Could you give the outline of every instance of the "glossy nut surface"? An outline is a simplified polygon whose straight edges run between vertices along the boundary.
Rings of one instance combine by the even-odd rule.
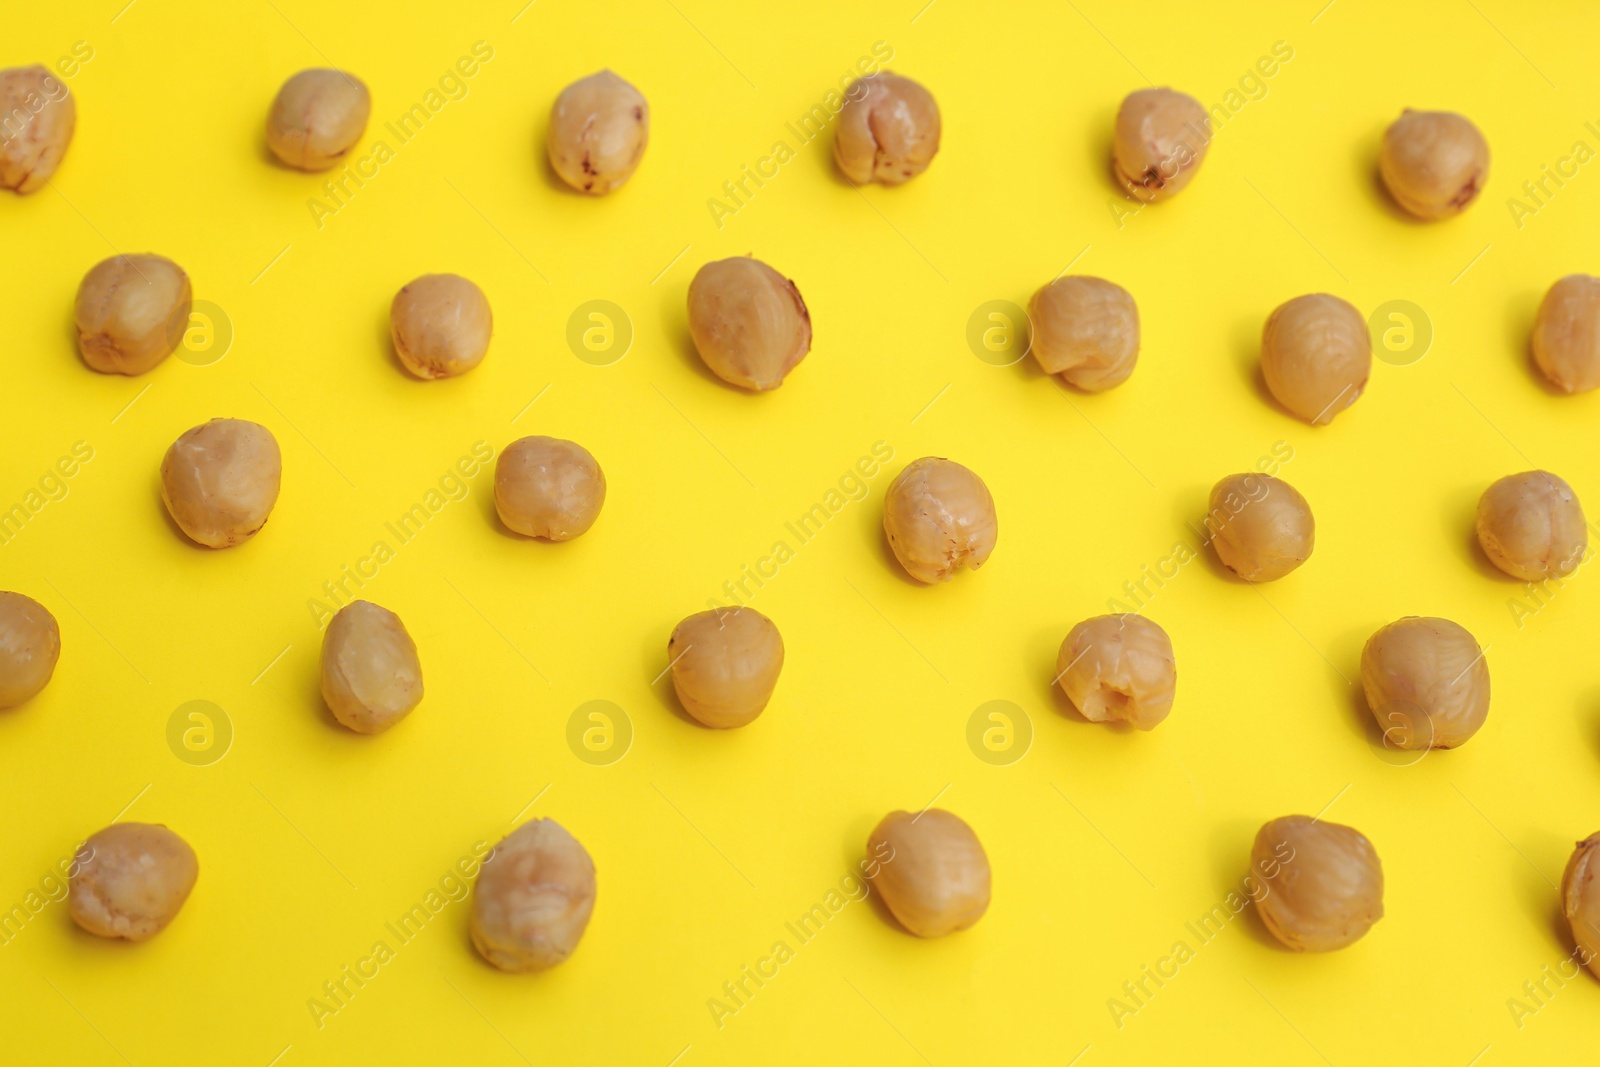
[[[0,708],[11,708],[23,704],[39,693],[50,681],[60,654],[59,627],[54,617],[45,607],[26,595],[10,591],[0,591]]]
[[[225,548],[240,544],[254,536],[268,520],[280,492],[282,464],[279,446],[270,431],[255,422],[220,417],[186,431],[169,447],[161,466],[162,499],[174,521],[192,541],[211,548]]]
[[[1472,634],[1454,622],[1439,618],[1405,617],[1374,632],[1363,649],[1360,668],[1365,697],[1387,747],[1406,750],[1456,747],[1470,739],[1485,722],[1490,704],[1490,676],[1484,655]]]
[[[1176,681],[1175,655],[1168,635],[1159,625],[1135,613],[1093,617],[1074,626],[1060,648],[1056,670],[1059,685],[1078,711],[1091,722],[1125,721],[1141,730],[1151,730],[1169,715],[1174,698]]]
[[[1587,525],[1583,511],[1571,487],[1559,477],[1546,471],[1531,471],[1500,478],[1485,491],[1478,504],[1476,526],[1479,543],[1492,563],[1507,574],[1533,583],[1575,572],[1588,550]]]
[[[1210,134],[1209,113],[1195,98],[1169,88],[1149,88],[1130,93],[1121,104],[1116,119],[1113,146],[1113,165],[1118,179],[1128,194],[1146,203],[1171,197],[1186,187],[1197,174],[1209,146]]]
[[[1277,580],[1293,571],[1308,559],[1314,548],[1315,521],[1307,501],[1293,486],[1277,478],[1258,473],[1229,475],[1218,482],[1211,492],[1206,527],[1211,535],[1211,543],[1222,563],[1245,580],[1253,582]]]
[[[198,863],[194,851],[183,839],[162,824],[115,823],[90,836],[77,850],[69,883],[69,908],[72,918],[83,930],[98,936],[140,942],[156,935],[176,917],[197,881]]]
[[[1261,354],[1262,373],[1269,391],[1289,412],[1314,425],[1324,425],[1358,399],[1366,385],[1371,369],[1371,342],[1367,323],[1358,310],[1342,299],[1325,294],[1309,294],[1292,299],[1274,310],[1264,326]]]
[[[747,725],[763,712],[773,693],[784,662],[784,646],[777,627],[765,616],[747,606],[707,610],[682,619],[669,638],[668,655],[675,690],[684,709],[701,724],[718,729]]]
[[[1487,180],[1489,164],[1488,146],[1481,133],[1470,121],[1456,113],[1407,110],[1384,133],[1379,160],[1379,172],[1392,197],[1407,213],[1430,222],[1458,214],[1476,198]]]
[[[494,499],[498,515],[507,528],[522,535],[563,542],[582,535],[594,524],[604,503],[607,486],[603,472],[591,453],[576,443],[552,437],[532,436],[517,440],[502,451],[495,466]]]
[[[941,809],[929,808],[918,816],[904,811],[891,812],[883,818],[868,838],[867,854],[881,858],[872,882],[893,915],[906,930],[919,937],[934,938],[971,927],[985,914],[991,900],[991,870],[986,854],[974,831],[961,818]]]
[[[493,316],[484,292],[470,280],[454,274],[426,274],[414,280],[397,292],[391,307],[391,335],[397,354],[408,371],[420,379],[435,379],[456,376],[475,368],[486,356],[493,330]]]
[[[1120,384],[1133,373],[1139,351],[1140,337],[1138,311],[1131,293],[1114,283],[1091,276],[1060,277],[1036,291],[1029,305],[1029,316],[1032,326],[1031,352],[1045,373],[1060,375],[1070,385],[1089,392],[1100,392]]]
[[[962,566],[978,570],[993,552],[997,538],[997,518],[993,499],[980,477],[959,463],[939,457],[922,457],[907,465],[889,486],[885,498],[884,528],[891,549],[909,576],[929,584],[947,582]]]
[[[755,391],[777,388],[811,349],[812,329],[808,308],[794,283],[764,263],[751,257],[735,257],[705,264],[694,276],[688,291],[688,322],[694,344],[705,365],[722,380]]]
[[[846,101],[839,115],[834,145],[836,164],[852,183],[861,184],[873,181],[896,186],[925,171],[938,151],[941,133],[940,111],[931,93],[918,82],[886,71],[854,81],[846,91]]]
[[[385,731],[405,717],[423,700],[424,688],[417,648],[397,615],[368,601],[357,600],[341,609],[326,626],[321,655],[321,690],[326,704],[338,722],[356,732],[370,734]]]
[[[75,100],[61,80],[41,65],[0,70],[0,187],[22,194],[29,194],[42,188],[58,167],[72,139],[76,118]]]
[[[1548,290],[1539,307],[1532,332],[1531,345],[1535,362],[1542,373],[1554,386],[1566,393],[1586,392],[1600,386],[1600,278],[1578,274],[1561,278]]]
[[[477,951],[492,965],[507,972],[543,971],[564,961],[575,950],[590,920],[596,897],[596,869],[586,849],[566,830],[551,819],[537,819],[523,824],[499,842],[483,865],[475,886],[470,921],[470,937]]]
[[[1569,925],[1577,950],[1574,956],[1600,978],[1600,832],[1577,843],[1565,869],[1560,888],[1562,912]]]
[[[553,169],[564,182],[580,192],[600,196],[621,187],[637,169],[648,142],[650,120],[648,102],[635,87],[606,69],[570,84],[557,98],[552,108],[547,138],[547,151]]]
[[[351,74],[331,69],[307,69],[294,74],[280,88],[269,110],[266,127],[267,143],[274,155],[288,166],[307,171],[326,170],[341,162],[359,142],[365,130],[371,111],[371,98],[366,85]]]
[[[192,305],[192,290],[189,276],[173,261],[152,253],[112,257],[97,264],[83,278],[76,299],[74,316],[80,350],[85,363],[98,372],[137,375],[150,370],[178,348],[188,324]]]
[[[1340,949],[1360,939],[1383,915],[1383,871],[1378,857],[1368,838],[1349,827],[1296,814],[1273,820],[1259,829],[1251,852],[1252,868],[1264,880],[1265,892],[1255,903],[1263,923],[1279,941],[1293,950],[1319,952]]]

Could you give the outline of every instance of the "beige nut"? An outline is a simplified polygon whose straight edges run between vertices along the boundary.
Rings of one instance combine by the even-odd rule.
[[[493,331],[493,316],[486,297],[480,288],[466,278],[452,274],[428,274],[415,279],[397,292],[391,307],[391,334],[395,350],[405,368],[417,378],[436,379],[461,375],[481,364],[487,352]]]
[[[1366,837],[1349,827],[1296,814],[1273,820],[1262,827],[1254,841],[1251,856],[1253,873],[1259,873],[1265,891],[1255,900],[1259,916],[1273,936],[1292,950],[1320,952],[1343,948],[1360,939],[1383,915],[1383,872],[1377,853]]]
[[[576,948],[590,920],[596,897],[596,869],[586,849],[567,831],[551,819],[536,819],[520,826],[500,841],[483,865],[475,886],[469,927],[472,943],[485,960],[505,972],[543,971],[566,960]]]
[[[1406,110],[1384,133],[1379,158],[1379,174],[1392,197],[1407,212],[1423,220],[1439,220],[1460,213],[1478,196],[1487,180],[1489,165],[1489,149],[1480,131],[1465,117],[1448,112]]]
[[[70,144],[75,129],[76,111],[75,101],[63,82],[42,65],[0,70],[0,187],[27,195],[43,187],[57,169]]]
[[[701,359],[714,374],[731,384],[757,391],[777,388],[811,349],[812,327],[808,309],[795,284],[763,262],[750,257],[735,257],[702,265],[688,290],[688,319],[691,336]]]
[[[1553,385],[1565,393],[1585,392],[1600,387],[1600,278],[1577,273],[1563,278],[1552,285],[1541,302],[1532,331],[1531,346],[1536,366]]]
[[[1092,276],[1060,277],[1036,291],[1029,305],[1029,318],[1032,325],[1031,352],[1047,374],[1057,374],[1072,386],[1090,392],[1101,392],[1123,383],[1134,371],[1140,344],[1139,316],[1132,294],[1114,283]]]
[[[0,708],[13,708],[35,697],[50,681],[60,655],[60,632],[55,618],[43,605],[22,593],[3,591],[0,595]]]
[[[266,126],[266,137],[269,148],[285,165],[307,171],[325,171],[343,161],[359,142],[365,130],[371,111],[370,93],[362,81],[345,72],[331,69],[307,69],[294,74],[280,88],[269,110]]]
[[[1194,178],[1204,160],[1211,136],[1208,112],[1198,101],[1184,93],[1163,87],[1138,90],[1125,97],[1117,113],[1113,145],[1113,169],[1128,194],[1146,203],[1170,198],[1185,188]]]
[[[1408,750],[1457,747],[1471,738],[1485,722],[1490,704],[1490,677],[1484,653],[1471,633],[1454,622],[1442,618],[1405,617],[1380,629],[1369,638],[1361,656],[1360,669],[1366,701],[1389,748]]]
[[[1141,730],[1151,730],[1169,715],[1175,694],[1176,676],[1175,656],[1169,637],[1159,625],[1137,614],[1102,615],[1080,622],[1069,632],[1058,653],[1057,682],[1079,712],[1092,722],[1125,721]]]
[[[572,188],[598,197],[621,187],[635,172],[647,147],[650,121],[649,106],[641,92],[609,70],[603,70],[570,84],[557,98],[552,108],[547,138],[547,151],[554,172]]]
[[[115,823],[90,836],[77,851],[69,879],[69,912],[79,927],[96,936],[142,942],[164,929],[176,916],[191,893],[198,876],[198,861],[192,848],[174,832],[161,824]]]
[[[522,535],[563,542],[582,535],[596,522],[606,497],[607,483],[599,464],[587,450],[572,441],[534,435],[517,440],[503,449],[495,465],[494,500],[498,515],[507,528]]]
[[[889,486],[885,498],[884,529],[894,555],[912,578],[930,584],[949,581],[962,566],[977,570],[989,559],[997,541],[997,518],[993,499],[983,481],[972,471],[958,463],[939,457],[923,457],[907,465]]]
[[[916,815],[901,810],[887,814],[868,837],[867,852],[879,861],[871,879],[892,914],[907,931],[923,938],[934,938],[971,927],[984,915],[991,901],[991,869],[985,852],[971,826],[945,810],[930,808]]]
[[[1315,531],[1314,518],[1306,499],[1286,481],[1260,473],[1229,475],[1218,482],[1211,492],[1206,524],[1211,543],[1222,563],[1248,582],[1275,581],[1295,570],[1308,559],[1314,549]]]
[[[421,668],[416,646],[396,613],[359,599],[343,607],[330,621],[324,635],[321,657],[321,690],[326,704],[339,723],[364,735],[385,731],[407,716],[422,700],[424,692]]]
[[[1267,387],[1280,404],[1298,417],[1314,425],[1326,424],[1361,396],[1371,371],[1371,342],[1367,323],[1358,310],[1344,300],[1325,294],[1309,294],[1292,299],[1274,310],[1264,326],[1260,362]]]
[[[192,541],[214,549],[236,546],[252,538],[266,523],[280,494],[282,464],[280,450],[274,436],[263,426],[247,420],[218,418],[185,431],[168,449],[161,466],[162,499],[174,521]]]
[[[746,725],[760,715],[770,700],[784,662],[784,646],[777,627],[766,616],[748,607],[710,609],[687,617],[672,631],[667,650],[675,690],[684,709],[696,720],[712,728],[731,728]]]
[[[188,326],[192,305],[192,290],[189,276],[171,260],[152,254],[114,256],[95,265],[82,279],[75,303],[75,322],[81,354],[86,364],[98,372],[137,375],[150,370],[178,348]]]
[[[1488,558],[1503,572],[1531,583],[1573,574],[1588,552],[1587,525],[1583,511],[1571,487],[1559,477],[1546,471],[1530,471],[1498,479],[1482,494],[1477,511],[1476,528],[1479,542]]]
[[[836,162],[843,174],[853,183],[862,184],[875,181],[888,185],[898,185],[924,172],[938,151],[941,132],[940,111],[931,93],[918,82],[886,71],[856,80],[846,89],[844,105],[839,115],[834,145]]]

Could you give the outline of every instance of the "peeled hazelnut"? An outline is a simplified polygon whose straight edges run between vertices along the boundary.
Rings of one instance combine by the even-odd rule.
[[[551,165],[559,177],[574,189],[597,196],[606,194],[624,185],[638,167],[648,142],[649,108],[644,96],[633,86],[606,69],[570,84],[557,98],[553,106],[547,138],[547,149]]]
[[[1204,159],[1211,137],[1208,112],[1195,98],[1169,88],[1149,88],[1130,93],[1121,104],[1116,119],[1112,161],[1118,178],[1129,194],[1146,203],[1173,197],[1192,181]]]
[[[180,837],[162,824],[116,823],[90,836],[77,851],[69,881],[69,907],[72,918],[84,930],[96,936],[142,942],[159,933],[176,917],[197,881],[198,863],[193,849]]]
[[[544,436],[531,436],[517,440],[503,450],[496,463],[494,486],[495,507],[503,523],[516,534],[564,542],[585,533],[597,519],[606,496],[606,482],[599,464],[587,450],[573,442]]]
[[[1122,383],[1133,373],[1138,354],[1140,337],[1137,307],[1130,292],[1113,283],[1091,276],[1071,276],[1058,278],[1035,292],[1028,309],[1032,327],[1031,350],[1042,369],[1048,374],[1058,374],[1072,386],[1090,392],[1104,391]]]
[[[43,605],[22,593],[3,591],[0,595],[0,708],[12,708],[24,703],[39,693],[50,681],[60,653],[59,627],[54,617]]]
[[[1091,722],[1125,721],[1141,730],[1151,730],[1169,715],[1175,694],[1176,672],[1174,651],[1167,633],[1158,625],[1138,614],[1096,616],[1078,624],[1069,632],[1058,653],[1057,682],[1082,715]]]
[[[898,185],[925,171],[940,147],[941,122],[938,106],[931,93],[916,81],[885,71],[854,81],[845,93],[845,103],[839,115],[834,147],[837,165],[850,181],[861,185],[875,180],[885,185]]]
[[[1490,702],[1490,677],[1483,653],[1472,634],[1454,622],[1439,618],[1405,617],[1382,628],[1370,637],[1361,656],[1361,677],[1367,703],[1378,724],[1386,747],[1408,750],[1457,747],[1472,737],[1485,722]]]
[[[240,544],[254,536],[267,521],[279,495],[282,465],[278,444],[269,430],[256,423],[241,419],[217,418],[186,431],[168,449],[161,466],[162,499],[175,522],[191,540],[210,548],[225,548]]]
[[[974,831],[963,820],[946,811],[930,808],[917,815],[899,810],[886,815],[869,836],[867,853],[881,860],[871,881],[890,911],[907,931],[922,938],[934,938],[971,927],[985,914],[991,900],[991,872],[988,859]]]
[[[1306,499],[1288,483],[1263,473],[1235,474],[1220,480],[1212,490],[1206,524],[1219,560],[1242,578],[1250,582],[1275,581],[1293,571],[1308,559],[1314,549],[1314,519]]]
[[[62,82],[40,64],[28,67],[0,70],[0,187],[22,194],[32,193],[43,186],[56,170],[69,145],[74,132],[76,115],[75,100]]]
[[[475,886],[470,922],[471,942],[486,961],[506,972],[543,971],[566,960],[576,948],[592,915],[596,894],[596,868],[583,846],[559,824],[547,818],[526,822],[500,841],[483,865]]]
[[[1252,866],[1264,878],[1265,894],[1256,900],[1257,911],[1270,933],[1292,950],[1320,952],[1343,948],[1360,939],[1383,915],[1383,871],[1378,857],[1369,840],[1353,828],[1294,814],[1267,822],[1256,835],[1251,855]]]
[[[325,702],[338,722],[356,732],[367,734],[383,732],[407,716],[423,699],[423,682],[417,648],[397,615],[368,601],[356,600],[342,608],[329,623],[324,636],[321,658],[321,689]]]
[[[1559,477],[1544,471],[1530,471],[1501,478],[1490,486],[1481,497],[1477,511],[1477,535],[1484,552],[1496,567],[1508,574],[1532,583],[1568,575],[1576,570],[1587,551],[1587,527],[1583,510],[1569,485]]]
[[[1432,221],[1458,214],[1477,197],[1486,182],[1489,165],[1489,150],[1481,133],[1469,120],[1455,113],[1406,110],[1385,132],[1379,158],[1379,172],[1392,197],[1407,212],[1419,218]]]
[[[82,358],[93,370],[133,376],[150,370],[178,348],[188,326],[192,304],[192,291],[189,276],[172,261],[152,253],[108,258],[95,266],[83,278],[76,298],[75,319]]]
[[[1358,310],[1344,300],[1325,294],[1309,294],[1292,299],[1276,309],[1265,323],[1261,353],[1262,371],[1269,391],[1288,411],[1314,425],[1324,425],[1359,398],[1367,382],[1371,365],[1371,342],[1367,323]]]
[[[352,75],[333,69],[307,69],[294,74],[282,85],[269,110],[266,128],[267,143],[274,154],[286,165],[306,171],[321,171],[335,166],[360,142],[370,116],[371,100],[367,86]]]
[[[1600,387],[1600,278],[1578,274],[1559,279],[1547,292],[1538,310],[1533,329],[1531,346],[1536,365],[1550,382],[1565,393],[1585,392]]]
[[[404,367],[418,378],[433,379],[457,376],[471,370],[484,360],[492,336],[493,316],[484,292],[468,279],[452,274],[429,274],[416,279],[399,290],[391,306],[391,332],[395,349]]]
[[[1560,889],[1562,908],[1577,947],[1576,958],[1600,978],[1600,878],[1600,832],[1577,843],[1564,872]]]
[[[700,612],[681,620],[669,639],[668,656],[675,690],[684,709],[701,724],[717,729],[744,726],[761,714],[773,694],[784,660],[784,646],[777,627],[763,614],[745,606]]]
[[[898,561],[912,578],[929,584],[947,582],[961,567],[980,568],[993,551],[997,538],[997,519],[994,502],[984,482],[973,471],[951,460],[926,456],[908,464],[887,489],[883,523],[888,542]]]
[[[730,383],[751,390],[765,390],[780,387],[788,373],[805,357],[811,347],[812,330],[809,312],[795,284],[764,263],[751,257],[735,257],[705,264],[694,276],[688,291],[688,318],[691,335],[700,357],[717,376]]]

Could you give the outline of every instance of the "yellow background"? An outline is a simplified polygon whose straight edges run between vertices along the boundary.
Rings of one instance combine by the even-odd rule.
[[[1583,976],[1518,1024],[1506,1002],[1571,951],[1554,888],[1574,840],[1600,828],[1599,580],[1586,568],[1520,629],[1507,603],[1524,592],[1477,554],[1472,509],[1490,480],[1538,465],[1558,472],[1600,515],[1599,396],[1557,397],[1530,370],[1525,338],[1542,292],[1562,274],[1595,270],[1600,172],[1592,163],[1518,227],[1506,200],[1583,140],[1599,149],[1598,12],[1577,2],[1030,4],[856,0],[779,7],[711,0],[342,4],[105,2],[12,5],[0,65],[53,62],[84,40],[94,55],[71,79],[79,130],[51,189],[0,200],[0,303],[7,332],[0,504],[10,508],[79,440],[95,455],[0,553],[0,585],[36,596],[60,619],[64,652],[50,688],[0,719],[0,906],[18,904],[83,837],[117,816],[169,823],[198,850],[200,882],[174,925],[142,947],[89,938],[53,903],[0,948],[5,1060],[22,1063],[925,1063],[1549,1063],[1593,1048],[1600,988]],[[1148,735],[1085,724],[1049,686],[1061,637],[1171,552],[1219,476],[1249,468],[1281,441],[1295,451],[1282,472],[1316,509],[1317,554],[1294,576],[1258,590],[1230,579],[1203,553],[1148,604],[1177,648],[1181,679],[1172,718]],[[568,964],[538,977],[497,974],[467,944],[467,903],[452,903],[319,1030],[308,1005],[480,841],[495,842],[524,810],[565,824],[595,856],[601,889],[590,931]],[[935,800],[975,826],[994,864],[994,906],[972,931],[929,944],[900,933],[873,903],[850,903],[720,1030],[706,1004],[851,871],[877,818]],[[1275,948],[1250,910],[1203,947],[1185,930],[1242,878],[1254,830],[1272,816],[1321,811],[1368,834],[1385,862],[1387,916],[1354,948],[1309,958]],[[1450,616],[1488,645],[1494,706],[1472,743],[1404,767],[1384,756],[1353,680],[1365,636],[1406,613]],[[1311,290],[1337,293],[1363,310],[1410,299],[1432,320],[1433,348],[1409,367],[1375,362],[1368,394],[1325,429],[1276,410],[1256,382],[1258,330],[1274,305]],[[1020,303],[1069,264],[1130,288],[1145,326],[1138,372],[1109,395],[1070,394],[1034,368],[981,363],[964,341],[969,314],[990,299]],[[138,380],[96,375],[78,360],[69,323],[78,279],[115,251],[165,253],[233,323],[232,350],[210,366],[170,360]],[[668,632],[784,538],[798,551],[752,602],[781,626],[789,657],[773,704],[751,728],[714,734],[685,722],[661,673]],[[317,697],[318,628],[306,602],[383,538],[397,550],[363,594],[401,614],[421,648],[427,699],[391,734],[360,738],[334,725]],[[687,343],[684,289],[703,261],[753,252],[796,280],[815,318],[815,349],[778,392],[745,396],[710,378]],[[604,465],[610,496],[594,530],[565,546],[512,539],[495,525],[486,472],[403,547],[384,532],[481,440],[496,449],[529,432],[576,438]],[[853,190],[834,173],[830,137],[802,146],[786,130],[881,40],[941,104],[944,146],[928,173],[902,188]],[[260,420],[283,446],[284,492],[265,531],[235,551],[192,548],[163,516],[156,477],[163,450],[183,430],[214,415]],[[1216,104],[1281,40],[1294,54],[1220,132],[1188,191],[1120,222],[1106,160],[1118,100],[1150,79]],[[362,154],[384,138],[396,156],[319,230],[307,204],[326,180],[272,165],[260,132],[271,96],[293,70],[335,63],[368,81],[375,107]],[[881,494],[898,467],[927,453],[957,458],[987,479],[1002,531],[990,564],[936,589],[899,574],[880,537]],[[1493,149],[1488,188],[1463,218],[1424,226],[1397,216],[1373,181],[1379,135],[1404,106],[1456,109],[1478,122]],[[561,86],[607,65],[640,86],[653,110],[644,164],[619,195],[585,200],[555,183],[542,157],[546,114]],[[498,321],[488,360],[463,379],[422,384],[403,375],[387,342],[387,305],[401,284],[426,271],[460,271],[486,289]],[[637,335],[620,363],[592,367],[567,349],[568,315],[593,298],[624,307]],[[967,748],[967,717],[990,699],[1023,707],[1035,737],[1020,763],[991,767]],[[567,718],[590,699],[623,707],[635,737],[620,763],[588,766],[566,746]],[[223,707],[236,736],[221,762],[191,767],[167,747],[168,717],[191,699]],[[879,440],[895,458],[803,548],[784,532]],[[494,58],[404,147],[384,131],[481,39]],[[797,156],[720,229],[706,202],[782,139]],[[1182,939],[1196,956],[1119,1030],[1106,1003]]]

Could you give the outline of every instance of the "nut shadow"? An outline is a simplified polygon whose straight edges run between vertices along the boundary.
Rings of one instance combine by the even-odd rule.
[[[662,293],[661,313],[663,328],[669,338],[669,347],[679,360],[695,377],[737,394],[760,395],[760,391],[747,390],[726,381],[711,371],[699,354],[688,325],[686,300],[687,282],[682,289],[668,289]]]
[[[1458,545],[1464,561],[1471,566],[1480,576],[1493,581],[1498,585],[1522,585],[1522,581],[1497,568],[1485,553],[1477,534],[1476,522],[1478,502],[1486,486],[1458,486],[1449,492],[1447,506],[1440,511],[1447,524],[1446,533],[1449,542]]]
[[[1215,887],[1213,904],[1225,901],[1229,893],[1237,893],[1248,901],[1249,895],[1244,886],[1244,879],[1252,874],[1250,857],[1255,837],[1260,827],[1243,819],[1232,819],[1214,827],[1210,837],[1212,869]],[[1230,924],[1238,927],[1252,940],[1275,951],[1292,955],[1298,954],[1278,940],[1265,925],[1254,901],[1249,901]]]

